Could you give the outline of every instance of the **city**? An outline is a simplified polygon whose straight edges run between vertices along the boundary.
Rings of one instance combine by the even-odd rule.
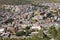
[[[6,4],[2,5],[2,8],[0,8],[0,40],[19,40],[17,39],[22,40],[60,40],[60,3],[39,3],[39,5],[28,4],[22,5],[4,5]],[[5,39],[6,38],[8,39]]]

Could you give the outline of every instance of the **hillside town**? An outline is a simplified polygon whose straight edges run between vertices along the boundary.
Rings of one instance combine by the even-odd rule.
[[[23,5],[2,5],[2,8],[0,10],[0,37],[7,38],[7,37],[12,38],[18,38],[23,37],[21,38],[30,37],[34,35],[39,34],[41,33],[38,31],[43,30],[42,32],[48,36],[51,37],[49,36],[50,34],[48,32],[50,27],[55,27],[56,30],[58,30],[60,26],[60,3],[41,3],[38,5],[27,4]],[[53,37],[49,39],[51,40],[56,40],[53,38]],[[43,38],[42,36],[41,38]],[[45,39],[44,38],[44,40],[45,40]],[[59,40],[60,40],[60,39],[59,38]]]

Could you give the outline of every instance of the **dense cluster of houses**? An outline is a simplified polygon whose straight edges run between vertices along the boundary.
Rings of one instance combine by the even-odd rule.
[[[45,4],[38,6],[40,7],[36,6],[32,6],[31,4],[26,4],[28,5],[3,5],[4,10],[2,11],[0,11],[0,16],[1,14],[0,19],[0,25],[1,23],[0,28],[0,36],[6,37],[10,37],[10,35],[14,36],[11,34],[17,34],[15,33],[23,30],[28,26],[29,28],[30,26],[30,31],[33,30],[41,30],[43,28],[48,28],[48,25],[49,27],[54,25],[54,27],[55,25],[57,29],[59,25],[60,27],[59,23],[60,25],[60,10],[59,5],[57,8],[56,5],[57,4],[52,4],[50,5],[54,5],[56,6],[50,6],[47,4],[48,5],[43,5]],[[32,31],[30,35],[38,33],[37,31],[33,31],[33,33]],[[46,7],[47,7],[47,8],[46,9]]]

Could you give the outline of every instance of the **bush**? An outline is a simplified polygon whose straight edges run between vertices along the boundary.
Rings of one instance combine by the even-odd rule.
[[[30,26],[28,26],[24,29],[27,30],[31,29],[30,28]]]
[[[17,32],[16,35],[17,36],[21,36],[25,35],[25,32],[23,31],[19,31],[21,32]]]

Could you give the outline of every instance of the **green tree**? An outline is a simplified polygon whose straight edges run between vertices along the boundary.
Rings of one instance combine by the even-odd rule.
[[[48,31],[49,33],[49,35],[50,33],[52,38],[56,38],[57,34],[57,31],[54,26],[51,26]]]
[[[60,37],[60,26],[57,30],[57,33],[58,37]],[[59,38],[59,39],[60,39],[60,38]]]
[[[44,40],[48,40],[51,39],[47,36],[48,35],[43,32],[43,30],[44,32],[43,27],[39,32],[38,36],[40,38],[38,39]]]
[[[11,23],[11,25],[14,19],[13,20],[12,18],[7,20],[3,23],[7,23],[5,24],[10,23]]]
[[[24,35],[28,36],[30,33],[30,31],[29,30],[31,26],[27,26],[25,29],[26,33],[25,31],[26,34]]]
[[[28,26],[24,29],[27,30],[31,29],[30,28],[30,26]]]
[[[23,31],[19,31],[21,32],[17,32],[16,35],[17,36],[21,36],[25,35],[25,32]]]

